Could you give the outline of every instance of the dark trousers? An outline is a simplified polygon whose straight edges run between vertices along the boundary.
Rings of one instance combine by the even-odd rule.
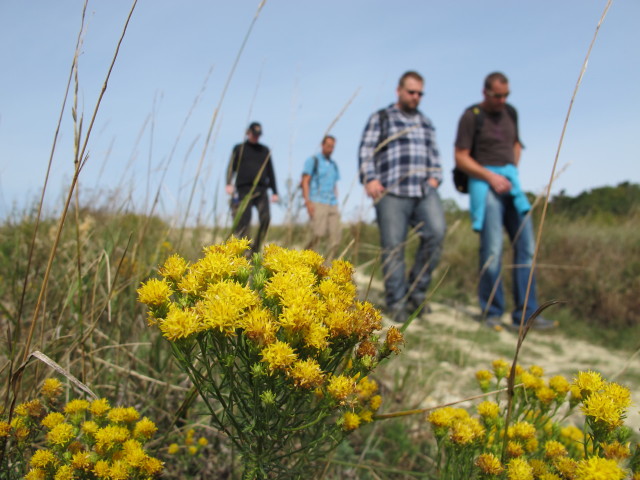
[[[256,188],[251,194],[251,197],[245,209],[241,214],[239,221],[234,231],[234,235],[239,238],[244,237],[250,237],[250,230],[252,211],[253,207],[257,208],[259,221],[259,227],[257,235],[252,244],[252,252],[260,252],[270,223],[270,211],[269,198],[267,189]],[[242,205],[243,200],[251,191],[251,187],[238,187],[239,204]]]

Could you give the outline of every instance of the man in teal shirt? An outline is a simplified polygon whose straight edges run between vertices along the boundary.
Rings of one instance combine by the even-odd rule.
[[[310,240],[306,248],[315,249],[323,240],[327,240],[326,249],[323,253],[328,261],[332,260],[337,252],[341,238],[340,213],[338,207],[337,181],[340,179],[338,166],[331,158],[335,145],[336,140],[333,136],[327,135],[322,139],[321,153],[307,159],[303,170],[302,181],[302,188],[304,201],[310,220]]]

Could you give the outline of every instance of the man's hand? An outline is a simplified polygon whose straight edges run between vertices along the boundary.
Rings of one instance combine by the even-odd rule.
[[[491,187],[496,193],[501,195],[510,192],[512,188],[511,182],[505,177],[501,175],[491,172],[492,173],[489,178],[488,182]]]
[[[315,212],[314,203],[308,200],[304,202],[309,216],[311,218],[313,218]]]
[[[431,177],[430,176],[427,180],[427,183],[432,187],[436,189],[439,187],[439,183],[435,178]]]
[[[274,203],[278,203],[279,201],[279,196],[277,194],[273,194],[271,198],[271,202]]]
[[[375,201],[380,199],[384,193],[385,189],[383,185],[377,180],[370,180],[365,186],[365,190],[367,195]]]
[[[228,195],[232,195],[234,192],[235,188],[232,184],[228,184],[225,186],[225,190]]]

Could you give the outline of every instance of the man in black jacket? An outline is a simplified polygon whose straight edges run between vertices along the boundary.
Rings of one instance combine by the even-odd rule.
[[[227,172],[226,193],[232,195],[237,191],[236,201],[240,207],[239,211],[233,209],[236,226],[233,234],[238,237],[248,237],[251,220],[251,214],[253,206],[257,208],[260,224],[257,236],[252,245],[252,252],[259,252],[267,232],[270,221],[270,210],[268,194],[268,189],[272,190],[271,202],[278,202],[278,197],[275,176],[270,151],[266,146],[258,143],[262,132],[261,124],[252,121],[246,133],[247,137],[245,142],[234,147]],[[246,201],[246,207],[243,201],[249,194],[250,196]],[[235,175],[235,182],[232,181]],[[239,215],[239,219],[235,219]]]

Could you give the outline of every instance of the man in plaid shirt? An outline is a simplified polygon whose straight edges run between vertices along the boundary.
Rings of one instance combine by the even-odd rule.
[[[382,250],[386,305],[389,314],[394,321],[401,323],[407,320],[409,314],[425,309],[426,295],[433,271],[439,262],[446,226],[442,204],[437,190],[442,180],[442,171],[435,139],[435,130],[429,119],[417,109],[423,94],[424,79],[417,72],[409,71],[401,76],[397,89],[397,102],[371,116],[364,130],[359,151],[360,182],[365,186],[366,194],[374,200]],[[419,237],[419,244],[413,265],[407,279],[404,250],[409,228],[414,228]]]

